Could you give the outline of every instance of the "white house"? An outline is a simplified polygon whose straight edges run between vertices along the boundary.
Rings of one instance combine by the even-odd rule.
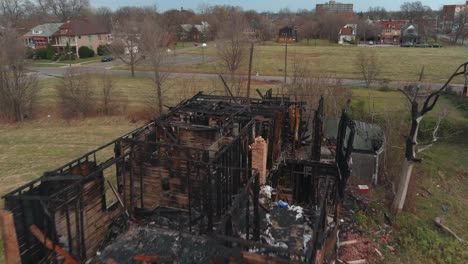
[[[348,24],[346,25],[340,29],[338,43],[341,44],[353,42],[356,40],[357,26],[357,24]]]

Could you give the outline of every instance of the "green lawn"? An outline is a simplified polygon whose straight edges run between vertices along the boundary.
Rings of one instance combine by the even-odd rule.
[[[361,75],[355,66],[355,58],[360,51],[367,52],[375,52],[379,59],[379,64],[381,72],[379,79],[398,81],[416,81],[421,68],[425,66],[425,80],[432,82],[444,82],[453,72],[459,64],[468,61],[468,49],[464,47],[424,48],[376,47],[372,48],[366,47],[331,45],[325,45],[321,43],[317,47],[312,40],[308,46],[304,42],[288,45],[288,74],[291,75],[293,64],[305,65],[315,72],[319,72],[339,78],[362,79]],[[254,52],[253,71],[263,75],[283,76],[284,72],[284,45],[273,42],[266,42],[265,44],[257,45]],[[166,66],[166,70],[176,72],[209,73],[217,73],[223,71],[223,66],[218,61],[203,64],[189,65]],[[205,54],[215,58],[217,54],[217,49],[213,43],[205,49]],[[191,49],[177,53],[202,55],[201,49]],[[238,73],[247,74],[247,58]],[[140,64],[139,69],[144,71],[149,68]],[[120,66],[119,69],[126,69],[126,66]]]
[[[65,66],[71,64],[75,64],[82,63],[87,64],[85,63],[97,62],[101,60],[101,56],[96,56],[89,58],[77,59],[69,61],[68,60],[62,61],[53,61],[44,59],[36,60],[26,60],[26,65],[34,67],[58,67]]]

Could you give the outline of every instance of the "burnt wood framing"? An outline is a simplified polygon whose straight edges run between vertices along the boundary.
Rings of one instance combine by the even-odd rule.
[[[344,112],[340,124],[336,162],[332,164],[320,163],[320,144],[323,113],[323,97],[314,118],[312,153],[309,145],[306,159],[296,157],[296,151],[302,148],[303,137],[306,133],[303,123],[304,103],[291,101],[288,97],[274,97],[270,91],[260,98],[208,95],[200,93],[174,107],[168,112],[155,120],[80,157],[5,195],[5,208],[13,213],[22,263],[55,262],[58,257],[54,251],[48,249],[29,232],[30,225],[35,225],[55,244],[62,247],[80,263],[89,260],[105,243],[112,225],[128,213],[132,217],[149,217],[170,207],[179,214],[187,214],[188,224],[177,223],[181,232],[207,235],[222,241],[231,247],[239,246],[243,249],[251,247],[263,248],[265,254],[271,252],[280,257],[294,256],[298,259],[305,258],[307,263],[314,263],[318,250],[322,250],[337,228],[328,226],[327,217],[333,216],[335,224],[340,196],[349,175],[349,154],[354,131],[353,121]],[[306,254],[261,243],[261,223],[260,184],[271,183],[276,188],[291,188],[293,192],[291,199],[313,213],[308,224],[314,229]],[[239,229],[247,235],[244,240],[237,237]]]

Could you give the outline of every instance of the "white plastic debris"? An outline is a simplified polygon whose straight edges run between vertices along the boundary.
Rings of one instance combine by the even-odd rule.
[[[296,220],[297,220],[303,217],[303,208],[301,206],[291,205],[289,208],[290,211],[292,211],[296,212]]]
[[[306,234],[305,234],[303,238],[303,243],[304,251],[306,251],[308,247],[307,245],[310,240],[312,239],[312,235]]]
[[[267,213],[265,216],[266,220],[268,224],[268,226],[271,226],[272,222],[271,221],[270,214]]]
[[[269,199],[271,199],[271,194],[273,190],[273,188],[271,186],[267,185],[263,186],[262,186],[260,191],[260,195],[267,197]]]
[[[249,251],[251,253],[256,253],[260,251],[258,248],[254,247],[252,248],[250,248]]]

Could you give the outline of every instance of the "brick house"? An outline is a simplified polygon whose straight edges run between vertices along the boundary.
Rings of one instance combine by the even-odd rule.
[[[23,37],[26,46],[35,49],[45,48],[53,42],[53,34],[56,33],[63,24],[64,23],[47,23],[36,26],[23,35]]]
[[[208,22],[201,22],[201,24],[182,24],[177,32],[178,38],[181,41],[206,41],[209,36],[210,26]]]
[[[105,26],[87,21],[78,21],[71,21],[63,24],[54,35],[53,33],[54,41],[52,46],[56,48],[58,53],[62,53],[66,52],[67,45],[69,45],[78,58],[79,57],[78,53],[79,47],[86,46],[93,50],[97,53],[97,49],[99,45],[109,44],[111,40],[111,36],[109,30],[107,30]]]
[[[409,23],[409,21],[407,20],[381,20],[377,22],[381,29],[380,39],[380,43],[383,44],[399,45],[401,42],[401,30],[403,26]]]
[[[458,16],[468,8],[468,2],[467,0],[465,4],[460,4],[444,5],[442,11],[442,28],[444,32],[449,33],[453,31],[454,31],[453,26],[454,23]]]
[[[278,39],[280,43],[285,43],[286,41],[289,43],[294,42],[298,42],[298,37],[297,28],[288,26],[287,26],[280,29],[278,35]]]

